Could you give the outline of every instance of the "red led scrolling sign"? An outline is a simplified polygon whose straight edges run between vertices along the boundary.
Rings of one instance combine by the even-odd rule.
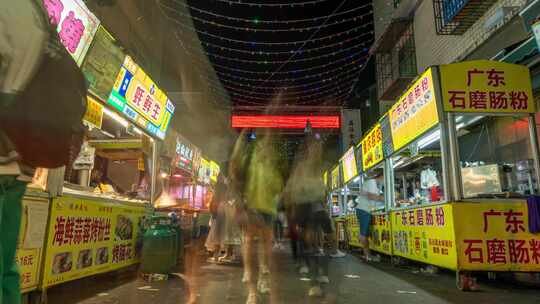
[[[341,121],[339,115],[319,115],[313,116],[301,115],[303,116],[295,115],[284,115],[280,116],[276,115],[232,115],[231,120],[233,128],[260,128],[283,129],[305,129],[308,120],[310,122],[313,129],[337,129],[341,128]]]

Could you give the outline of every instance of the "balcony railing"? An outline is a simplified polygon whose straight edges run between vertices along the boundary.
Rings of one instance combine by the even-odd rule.
[[[375,51],[376,56],[377,88],[378,96],[380,100],[393,100],[405,89],[408,84],[417,74],[416,56],[413,26],[411,21],[401,21],[392,23],[380,40]]]
[[[496,0],[433,0],[436,28],[437,33],[441,35],[460,35],[464,33],[498,1]]]

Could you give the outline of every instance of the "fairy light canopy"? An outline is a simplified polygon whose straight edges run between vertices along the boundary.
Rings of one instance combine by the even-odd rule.
[[[201,44],[217,75],[219,83],[214,79],[208,79],[208,83],[217,89],[225,88],[226,92],[216,92],[228,95],[234,106],[264,105],[277,101],[289,105],[340,105],[348,98],[361,70],[369,57],[369,49],[373,41],[373,18],[371,0],[303,0],[299,1],[273,0],[157,0],[165,13],[177,21],[179,31],[188,30],[193,25]],[[193,24],[182,21],[189,17],[185,12],[189,12]],[[191,50],[186,42],[186,52]],[[178,9],[181,5],[185,9]]]

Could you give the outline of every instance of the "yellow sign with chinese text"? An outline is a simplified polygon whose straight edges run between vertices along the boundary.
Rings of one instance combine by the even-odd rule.
[[[83,120],[89,123],[97,128],[101,129],[102,125],[103,117],[103,105],[90,96],[87,96],[87,109],[85,114],[83,118]]]
[[[219,164],[218,164],[214,161],[210,161],[209,163],[211,170],[211,175],[210,177],[211,181],[216,182],[217,182],[218,176],[220,172],[220,168]]]
[[[64,196],[52,200],[49,226],[46,246],[45,261],[42,286],[43,288],[84,277],[125,267],[139,262],[142,239],[140,233],[143,218],[147,215],[147,209],[143,206],[128,205],[74,197]]]
[[[332,170],[331,175],[331,179],[332,179],[331,183],[332,189],[336,189],[339,188],[340,184],[339,175],[339,165]]]
[[[359,236],[359,226],[356,215],[354,214],[350,214],[346,216],[347,229],[349,234],[349,242],[348,244],[353,247],[362,247],[362,244],[360,243]]]
[[[391,236],[390,219],[389,215],[383,212],[376,212],[372,214],[369,230],[369,248],[374,251],[389,255],[392,255],[392,243]],[[346,217],[347,227],[349,234],[349,245],[355,247],[364,247],[360,242],[360,228],[356,214],[351,214]]]
[[[363,170],[365,171],[381,162],[383,159],[382,134],[381,126],[378,122],[367,134],[361,141],[362,151],[362,162]]]
[[[380,252],[384,254],[391,255],[392,253],[391,225],[390,219],[390,215],[384,212],[373,212],[371,220],[370,229],[369,248],[374,251]]]
[[[455,227],[459,264],[459,268],[463,270],[500,271],[531,271],[536,272],[540,271],[540,235],[529,233],[529,219],[527,203],[524,201],[502,202],[458,203],[453,204],[455,219]]]
[[[495,61],[480,60],[476,61],[470,61],[440,66],[442,99],[443,98],[444,111],[457,112],[496,113],[535,113],[535,106],[529,69],[525,66]]]
[[[346,183],[350,181],[353,178],[358,175],[358,172],[356,163],[354,147],[351,147],[344,155],[341,160],[342,161],[343,171],[343,182]]]
[[[439,122],[434,86],[433,82],[432,69],[429,69],[422,74],[389,110],[389,114],[390,126],[394,151],[396,151],[407,145],[434,126]]]
[[[23,209],[21,216],[21,223],[19,237],[15,259],[19,269],[21,291],[24,293],[37,289],[39,284],[41,265],[41,256],[48,215],[48,200],[25,196],[22,201]]]
[[[162,90],[158,88],[151,78],[128,56],[126,56],[124,66],[133,76],[129,85],[126,91],[126,99],[127,103],[146,119],[154,123],[155,125],[160,126],[163,118],[168,98]]]
[[[41,258],[41,248],[36,248],[32,249],[18,249],[16,255],[16,263],[19,269],[20,279],[21,292],[24,293],[37,289],[38,285],[39,277],[39,270]]]
[[[390,220],[391,218],[393,250],[393,254],[399,256],[413,260],[453,270],[457,268],[457,253],[455,236],[454,231],[454,220],[452,204],[448,203],[446,204],[429,206],[398,210],[391,211]]]

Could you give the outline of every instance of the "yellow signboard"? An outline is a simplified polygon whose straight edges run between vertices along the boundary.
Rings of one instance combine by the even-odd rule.
[[[391,212],[392,237],[393,245],[393,254],[399,256],[449,269],[455,270],[457,266],[457,253],[455,236],[454,231],[454,218],[452,210],[452,204],[448,204],[419,207],[410,209],[396,210]]]
[[[355,214],[351,214],[346,216],[347,227],[349,235],[349,242],[348,244],[353,247],[362,247],[362,245],[359,240],[359,226],[356,215]]]
[[[42,288],[84,277],[113,270],[137,263],[139,259],[141,246],[140,235],[141,220],[147,215],[145,206],[130,206],[117,203],[110,203],[85,199],[65,196],[53,199],[52,203],[48,233]]]
[[[370,226],[370,230],[369,249],[386,254],[391,256],[392,252],[391,227],[390,218],[389,214],[382,212],[377,212],[372,214],[372,218]]]
[[[371,223],[370,222],[369,248],[374,251],[389,255],[392,255],[392,247],[390,223],[390,216],[383,212],[377,212],[372,214]],[[363,247],[359,239],[360,233],[359,224],[355,214],[349,214],[346,218],[349,235],[349,245],[355,247]]]
[[[470,61],[440,66],[441,86],[444,110],[453,112],[504,113],[535,113],[535,106],[529,69],[525,66],[495,61],[480,60],[476,61]]]
[[[161,139],[165,138],[166,131],[170,122],[172,114],[174,113],[175,107],[162,90],[161,91],[148,75],[128,56],[126,56],[107,102],[109,104],[149,133],[156,136]]]
[[[326,187],[328,187],[328,171],[325,171],[323,174],[323,181]]]
[[[16,263],[19,267],[21,290],[24,293],[37,289],[39,283],[41,262],[41,257],[48,215],[48,200],[28,197],[23,197],[23,210],[21,220],[21,227],[15,259]]]
[[[374,166],[383,160],[382,135],[381,125],[378,122],[368,133],[361,141],[362,151],[362,163],[364,171]]]
[[[351,147],[344,155],[341,160],[342,160],[343,172],[343,182],[346,183],[359,174],[358,173],[356,162],[354,147]]]
[[[529,233],[529,218],[527,205],[525,201],[499,203],[495,202],[469,203],[454,203],[455,225],[458,254],[460,269],[466,270],[501,271],[540,271],[540,235]]]
[[[339,177],[339,165],[332,170],[331,175],[332,180],[331,183],[331,187],[332,189],[336,189],[339,188],[340,184]]]
[[[83,118],[83,120],[100,129],[101,129],[102,125],[103,115],[103,105],[102,105],[97,101],[93,98],[89,96],[87,96],[87,109],[85,114]]]
[[[37,289],[38,285],[39,277],[39,270],[41,258],[41,248],[35,248],[33,249],[18,249],[16,256],[16,262],[19,268],[21,292],[24,293]]]
[[[220,168],[219,163],[218,165],[215,161],[211,161],[210,160],[209,165],[211,169],[211,173],[210,177],[211,181],[216,182],[217,182],[217,179],[220,172]]]
[[[392,107],[389,111],[389,117],[394,151],[397,151],[411,142],[419,136],[434,126],[439,122],[437,108],[434,86],[433,82],[432,69],[427,69],[399,99]]]

